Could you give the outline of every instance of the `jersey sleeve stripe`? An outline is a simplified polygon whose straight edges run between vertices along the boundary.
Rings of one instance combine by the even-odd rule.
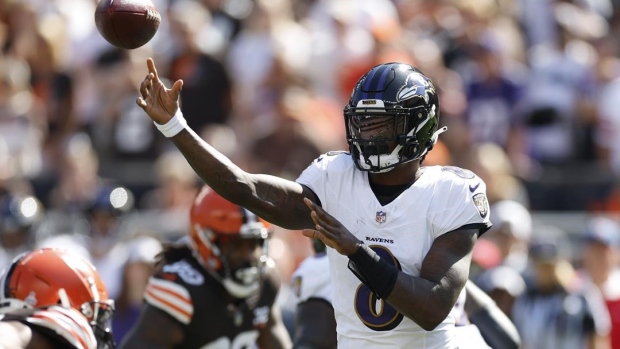
[[[178,298],[173,298],[162,292],[158,292],[151,288],[147,288],[144,298],[147,303],[169,314],[182,323],[186,325],[190,323],[193,312],[193,306],[187,303],[179,305]]]
[[[48,328],[53,330],[64,338],[78,349],[92,349],[96,348],[96,339],[86,337],[90,337],[85,334],[76,326],[71,324],[65,320],[53,315],[48,312],[39,312],[34,314],[33,315],[28,323],[30,323]]]
[[[157,296],[160,298],[165,300],[170,303],[187,312],[192,313],[193,311],[193,304],[190,299],[180,298],[178,294],[170,292],[169,290],[160,288],[157,286],[149,284],[146,290],[152,294]]]
[[[89,323],[87,319],[80,313],[76,310],[72,309],[67,309],[60,306],[54,306],[51,308],[54,312],[58,312],[65,316],[66,320],[68,320],[71,325],[76,326],[80,329],[80,333],[84,333],[89,334],[92,332],[92,328]]]
[[[179,299],[187,303],[191,304],[191,298],[189,293],[187,289],[180,285],[170,281],[155,278],[151,277],[149,281],[148,287],[156,289],[174,296]]]
[[[179,299],[175,294],[171,294],[150,285],[149,285],[146,290],[151,296],[155,296],[162,300],[164,300],[169,303],[173,305],[177,308],[191,315],[193,312],[193,304],[185,300]]]

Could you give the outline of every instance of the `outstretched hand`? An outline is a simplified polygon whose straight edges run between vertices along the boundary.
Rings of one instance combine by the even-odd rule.
[[[173,85],[171,89],[168,89],[159,78],[155,64],[152,58],[147,58],[147,65],[149,72],[140,85],[140,91],[141,97],[138,97],[136,102],[149,116],[155,122],[162,125],[168,122],[176,112],[179,107],[178,99],[182,88],[183,80],[177,80]]]
[[[356,252],[359,247],[359,240],[350,232],[335,218],[329,214],[322,208],[305,197],[304,201],[311,211],[311,217],[315,224],[315,229],[303,229],[302,234],[307,237],[320,239],[325,245],[334,249],[339,253],[343,255],[348,256]]]

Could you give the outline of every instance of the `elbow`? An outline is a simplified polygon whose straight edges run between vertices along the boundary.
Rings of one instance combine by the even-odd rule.
[[[450,312],[451,308],[446,311],[430,311],[424,312],[415,317],[409,317],[414,320],[417,324],[426,331],[432,331],[436,329],[446,319]]]
[[[418,315],[417,320],[414,320],[420,327],[426,331],[432,331],[436,329],[445,319],[447,315],[443,317],[435,315],[436,314],[430,315],[432,314],[426,314],[421,319]]]
[[[426,331],[432,331],[436,329],[442,322],[443,321],[426,321],[423,323],[419,323],[420,327],[421,327]]]

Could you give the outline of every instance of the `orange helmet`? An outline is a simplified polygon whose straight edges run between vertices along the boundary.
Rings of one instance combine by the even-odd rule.
[[[242,207],[228,201],[207,186],[204,186],[196,197],[190,211],[190,246],[193,250],[195,255],[201,264],[224,285],[231,295],[241,298],[246,298],[258,288],[258,276],[267,260],[267,240],[269,236],[271,226],[268,222]],[[223,237],[228,237],[244,239],[259,239],[263,246],[263,254],[260,259],[259,265],[234,271],[229,268],[226,258],[221,252],[218,246],[218,240]]]
[[[98,340],[102,342],[102,347],[113,345],[110,324],[114,309],[114,302],[108,298],[107,290],[95,268],[90,262],[78,255],[62,249],[45,248],[24,253],[16,258],[0,277],[0,310],[11,310],[17,308],[35,308],[61,304],[65,304],[83,314],[89,321]]]

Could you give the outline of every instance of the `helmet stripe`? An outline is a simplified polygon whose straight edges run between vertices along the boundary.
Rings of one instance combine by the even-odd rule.
[[[378,99],[382,99],[385,88],[384,83],[385,85],[385,80],[389,72],[391,71],[392,65],[388,65],[383,71],[378,82],[376,89],[382,91],[378,93],[377,93],[375,97],[373,98]]]
[[[377,67],[379,68],[372,69],[368,74],[364,82],[364,86],[363,87],[364,91],[366,91],[370,90],[370,87],[373,79],[375,75],[382,67]]]
[[[368,99],[369,97],[368,91],[370,90],[370,87],[373,79],[377,72],[381,67],[373,69],[369,72],[368,72],[364,82],[364,85],[362,90],[363,92],[361,98],[362,99]]]
[[[363,99],[381,99],[385,88],[384,84],[388,73],[392,69],[393,64],[385,64],[379,66],[371,71],[366,79],[364,83],[364,88]]]

